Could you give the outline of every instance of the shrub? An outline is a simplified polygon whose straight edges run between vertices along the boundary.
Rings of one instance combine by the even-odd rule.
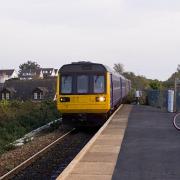
[[[0,154],[4,152],[4,151],[8,149],[6,148],[8,144],[21,137],[30,131],[39,127],[47,123],[60,117],[60,115],[56,108],[56,106],[55,102],[51,101],[38,102],[25,101],[27,102],[14,101],[10,102],[6,101],[1,101],[0,104]]]

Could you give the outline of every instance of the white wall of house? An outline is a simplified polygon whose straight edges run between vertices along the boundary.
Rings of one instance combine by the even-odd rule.
[[[55,76],[55,70],[53,69],[51,73],[51,76]]]
[[[14,70],[12,74],[10,75],[5,75],[7,74],[0,75],[0,83],[4,83],[6,80],[14,78],[18,78],[18,73]]]
[[[43,75],[42,70],[39,72],[26,72],[22,73],[22,76],[20,76],[20,80],[26,80],[37,79],[41,78],[39,79],[43,79]]]
[[[9,77],[9,79],[14,78],[18,78],[18,73],[14,70],[13,74]]]
[[[4,83],[5,81],[9,79],[8,75],[7,75],[3,74],[5,75],[0,75],[0,83]]]
[[[43,79],[43,73],[41,69],[40,73],[39,78]]]

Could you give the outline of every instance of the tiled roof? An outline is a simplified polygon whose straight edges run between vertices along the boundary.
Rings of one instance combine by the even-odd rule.
[[[38,90],[39,90],[43,92],[48,92],[48,89],[45,87],[38,87],[33,91]]]
[[[2,91],[4,84],[5,83],[0,83],[0,91]]]
[[[24,100],[32,99],[33,97],[33,91],[38,88],[41,90],[45,90],[46,88],[47,93],[45,98],[48,99],[53,99],[56,93],[56,78],[52,78],[50,79],[43,79],[25,80],[10,80],[6,81],[4,85],[4,89],[7,88],[12,88],[16,91],[13,96],[13,99],[17,99]]]
[[[11,93],[16,93],[16,90],[14,88],[10,88],[6,87],[8,88],[3,88],[2,92],[5,91],[7,91]]]
[[[46,71],[51,71],[55,68],[41,68],[41,70]]]
[[[25,73],[36,73],[37,74],[41,72],[41,69],[30,69],[26,70],[22,70],[20,74]]]
[[[5,70],[0,70],[0,75],[6,75],[11,76],[15,70],[13,69],[3,69]]]

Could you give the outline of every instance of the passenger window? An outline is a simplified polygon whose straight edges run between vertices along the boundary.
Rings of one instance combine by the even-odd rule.
[[[88,76],[84,75],[81,75],[77,76],[77,92],[80,93],[88,93],[89,80]]]
[[[94,93],[104,93],[104,76],[100,75],[95,75],[93,79],[94,83]]]
[[[62,76],[61,81],[62,79],[61,86],[61,93],[65,93],[63,94],[67,93],[68,94],[72,93],[72,76],[66,75],[68,76]]]

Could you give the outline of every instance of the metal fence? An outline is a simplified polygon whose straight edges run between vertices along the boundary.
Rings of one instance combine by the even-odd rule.
[[[180,88],[177,88],[176,93],[176,110],[180,112]]]
[[[163,109],[163,110],[167,110],[168,108],[168,90],[148,90],[144,92],[144,93],[146,97],[147,102],[146,103],[151,106]],[[177,89],[176,96],[175,96],[176,98],[175,103],[176,111],[179,111],[180,113],[180,89]]]
[[[145,93],[147,97],[147,104],[154,107],[160,108],[164,110],[167,110],[168,104],[168,91],[166,90],[161,90],[163,91],[157,90],[149,90],[145,92]]]

